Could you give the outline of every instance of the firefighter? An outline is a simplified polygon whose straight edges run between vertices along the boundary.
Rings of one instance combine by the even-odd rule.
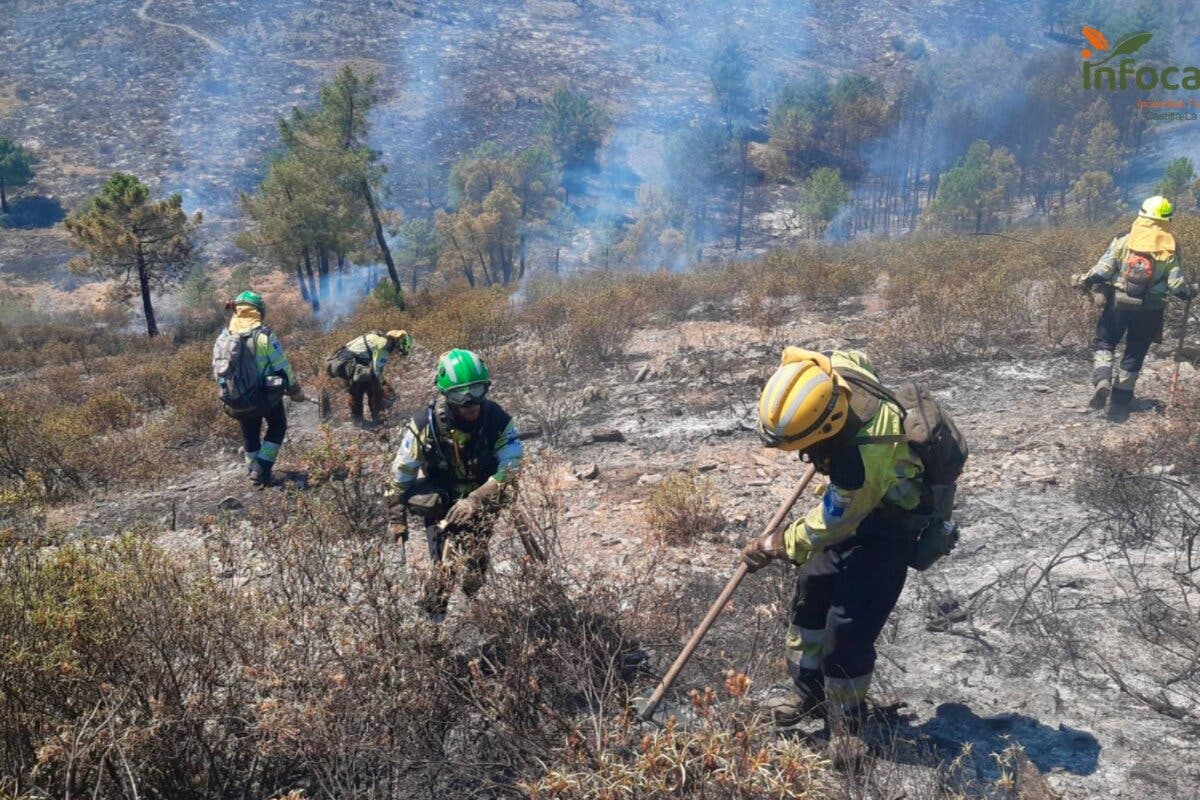
[[[928,520],[921,509],[923,464],[906,443],[901,409],[858,385],[878,379],[866,356],[853,350],[827,355],[789,346],[784,352],[783,362],[762,390],[759,406],[759,434],[766,446],[796,452],[830,479],[820,503],[786,528],[746,546],[741,555],[752,572],[775,559],[786,559],[798,568],[787,642],[787,662],[792,684],[788,694],[771,699],[770,706],[777,725],[790,726],[809,716],[825,717],[830,733],[830,748],[836,761],[853,762],[867,751],[860,734],[876,657],[875,642],[902,591],[919,535]]]
[[[444,615],[460,571],[464,593],[471,597],[482,587],[488,562],[489,542],[498,513],[514,494],[514,479],[522,463],[523,447],[511,417],[499,404],[486,397],[493,381],[485,363],[471,351],[454,348],[438,358],[435,380],[438,396],[429,403],[424,415],[407,424],[391,473],[392,484],[388,492],[389,530],[399,544],[407,540],[409,510],[424,522],[429,553],[434,566],[421,604],[426,612],[435,617]]]
[[[360,427],[364,425],[364,397],[370,410],[372,423],[380,423],[383,411],[385,390],[391,390],[384,376],[384,370],[392,354],[397,351],[402,355],[406,355],[412,350],[412,338],[405,330],[390,330],[385,333],[378,331],[370,331],[358,336],[340,348],[326,360],[326,372],[329,376],[342,379],[347,391],[349,409],[352,422]]]
[[[1169,229],[1174,207],[1166,197],[1154,196],[1145,200],[1128,233],[1113,240],[1101,258],[1090,271],[1074,278],[1076,286],[1097,292],[1098,304],[1102,305],[1093,342],[1092,408],[1102,410],[1108,403],[1108,418],[1115,422],[1124,422],[1128,417],[1136,383],[1146,355],[1152,343],[1161,342],[1166,296],[1170,294],[1186,301],[1196,295],[1196,287],[1188,283],[1182,267],[1177,244]],[[1123,338],[1125,345],[1115,376],[1113,371],[1116,348]]]

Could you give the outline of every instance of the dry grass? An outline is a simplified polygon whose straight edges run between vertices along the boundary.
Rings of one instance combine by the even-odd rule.
[[[673,716],[663,728],[646,734],[634,726],[629,715],[619,717],[605,732],[599,748],[591,749],[581,741],[568,743],[560,764],[553,765],[538,781],[525,787],[533,800],[600,800],[604,798],[635,797],[705,798],[710,800],[767,798],[816,800],[833,796],[837,782],[828,763],[818,753],[795,738],[779,737],[770,723],[752,712],[744,698],[750,682],[744,674],[729,672],[720,704],[713,688],[691,692],[691,708],[699,720],[697,725],[683,725]]]
[[[649,489],[646,496],[646,510],[647,520],[653,531],[664,543],[672,545],[686,545],[701,537],[712,534],[721,528],[724,522],[713,481],[694,472],[672,474]]]
[[[525,561],[497,574],[474,602],[441,630],[416,613],[410,577],[394,562],[393,546],[379,534],[382,508],[377,499],[373,460],[329,441],[310,456],[314,470],[325,476],[319,488],[276,499],[282,507],[256,518],[251,530],[214,523],[195,550],[164,551],[138,532],[45,550],[10,540],[0,550],[0,670],[8,677],[0,705],[0,774],[8,776],[7,794],[50,796],[274,796],[295,790],[309,797],[408,796],[431,789],[441,796],[460,796],[467,788],[511,795],[516,780],[535,780],[563,743],[580,735],[580,725],[626,703],[629,654],[636,648],[626,624],[638,619],[637,587],[615,586],[602,577],[572,576]]]

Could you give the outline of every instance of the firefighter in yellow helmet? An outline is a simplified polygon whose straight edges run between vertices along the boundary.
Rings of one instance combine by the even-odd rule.
[[[412,349],[412,337],[405,330],[369,331],[351,340],[326,359],[326,372],[329,376],[342,379],[347,392],[348,402],[352,422],[360,427],[364,425],[363,407],[365,398],[371,414],[372,423],[380,423],[383,410],[385,389],[390,389],[384,376],[384,370],[393,352],[406,356]]]
[[[766,446],[797,452],[830,479],[819,504],[765,541],[755,540],[741,552],[751,571],[777,559],[787,559],[799,568],[787,640],[787,663],[794,690],[769,702],[777,725],[794,725],[806,716],[825,716],[831,733],[830,746],[836,760],[855,759],[866,749],[857,732],[865,716],[865,702],[876,659],[875,643],[905,584],[907,569],[915,554],[917,537],[929,518],[921,514],[922,463],[904,440],[902,409],[862,386],[880,384],[868,357],[858,351],[836,351],[828,355],[788,346],[778,369],[763,388],[759,405],[759,434]]]
[[[1151,343],[1162,341],[1164,307],[1168,293],[1187,301],[1196,294],[1196,287],[1189,283],[1183,270],[1177,244],[1169,229],[1174,207],[1166,197],[1154,196],[1145,201],[1128,234],[1115,238],[1095,266],[1087,273],[1076,277],[1076,284],[1084,289],[1096,291],[1102,307],[1093,341],[1092,408],[1103,409],[1108,402],[1108,418],[1122,423],[1128,416],[1138,376]],[[1113,373],[1115,349],[1124,338],[1125,346],[1115,377]]]

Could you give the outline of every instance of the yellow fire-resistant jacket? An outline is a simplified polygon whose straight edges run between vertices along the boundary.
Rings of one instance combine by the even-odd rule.
[[[862,520],[884,503],[908,510],[914,510],[920,502],[922,464],[906,442],[865,444],[856,446],[863,462],[865,477],[861,486],[841,486],[831,481],[819,504],[785,530],[784,542],[788,559],[802,566],[813,553],[838,543],[854,535]],[[855,437],[900,436],[904,433],[900,411],[891,403],[881,402],[874,416],[859,429]],[[856,371],[878,379],[866,355],[856,351],[836,351],[830,356],[835,371]]]
[[[388,362],[390,354],[387,349],[388,339],[384,336],[374,332],[369,332],[356,337],[344,346],[357,357],[366,356],[369,361],[372,372],[376,378],[382,381],[385,366]]]
[[[1142,308],[1148,312],[1164,308],[1166,295],[1170,293],[1185,299],[1191,292],[1174,239],[1166,229],[1165,223],[1138,217],[1128,234],[1115,238],[1097,263],[1085,276],[1085,281],[1089,284],[1100,282],[1109,283],[1123,291],[1125,287],[1123,272],[1130,252],[1143,252],[1151,257],[1154,270],[1153,277],[1142,298]]]

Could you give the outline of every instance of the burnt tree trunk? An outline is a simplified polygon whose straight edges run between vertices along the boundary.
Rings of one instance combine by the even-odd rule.
[[[381,221],[369,183],[364,179],[361,184],[360,190],[367,204],[372,222],[376,240],[381,252],[391,280],[397,293],[402,299],[402,285],[389,247],[386,241]]]
[[[158,331],[154,311],[152,305],[149,276],[141,243],[139,242],[136,253],[138,278],[146,324],[147,333],[150,338],[158,335]]]
[[[517,274],[518,280],[523,279],[525,274],[526,266],[527,246],[526,235],[522,233],[519,240],[519,253],[518,270]]]
[[[742,233],[744,214],[746,179],[748,155],[748,141],[744,135],[740,142],[740,161],[739,198],[735,240],[735,251],[741,251]]]
[[[9,209],[6,196],[4,183],[2,179],[0,179],[0,213],[8,214]]]
[[[306,246],[303,250],[304,265],[309,284],[309,297],[310,303],[314,312],[320,312],[320,300],[317,292],[316,279],[313,271],[310,252]]]
[[[329,296],[329,284],[330,264],[328,247],[322,243],[318,248],[319,293],[322,300],[328,300]]]
[[[301,296],[305,302],[310,302],[310,299],[307,284],[302,267],[298,262],[295,267],[295,271]]]

